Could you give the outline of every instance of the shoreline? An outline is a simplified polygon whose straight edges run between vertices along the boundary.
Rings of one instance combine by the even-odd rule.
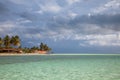
[[[31,55],[46,55],[48,54],[44,54],[34,53],[24,53],[20,54],[12,53],[14,54],[10,53],[11,54],[5,53],[0,53],[0,56],[18,56]]]
[[[25,56],[23,55],[27,56],[31,56],[34,55],[32,56],[37,55],[51,55],[52,56],[59,55],[57,56],[62,55],[69,55],[67,56],[72,55],[74,56],[75,55],[87,55],[85,56],[90,55],[119,55],[120,57],[120,54],[88,54],[84,53],[84,54],[83,53],[79,54],[81,53],[77,54],[66,54],[60,53],[62,54],[58,53],[60,54],[45,54],[33,53],[26,53],[18,54],[12,53],[14,54],[10,53],[12,54],[4,53],[0,53],[0,56]]]

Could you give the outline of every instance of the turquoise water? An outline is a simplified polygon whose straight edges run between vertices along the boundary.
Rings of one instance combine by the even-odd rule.
[[[0,80],[120,80],[120,55],[43,55],[35,56],[31,55],[33,56],[0,56]]]

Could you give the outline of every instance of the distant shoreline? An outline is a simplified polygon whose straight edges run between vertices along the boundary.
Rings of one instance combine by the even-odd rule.
[[[79,54],[81,53],[77,54],[66,54],[60,53],[62,54],[58,53],[60,54],[45,54],[33,53],[26,53],[18,54],[12,53],[14,54],[10,53],[12,54],[4,53],[0,53],[0,56],[20,56],[29,55],[27,56],[31,55],[29,56],[36,55],[74,55],[72,56],[77,55],[120,55],[120,54]]]
[[[32,53],[26,53],[18,54],[12,53],[14,54],[10,53],[11,54],[5,53],[0,53],[0,56],[14,56],[27,55],[46,55],[48,54],[44,54]]]

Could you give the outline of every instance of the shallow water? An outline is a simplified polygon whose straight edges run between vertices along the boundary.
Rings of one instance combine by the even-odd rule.
[[[37,56],[33,55],[31,56],[0,56],[0,80],[120,80],[120,55],[41,55]]]

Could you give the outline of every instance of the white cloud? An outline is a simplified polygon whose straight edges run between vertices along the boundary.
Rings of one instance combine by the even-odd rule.
[[[21,19],[23,20],[19,20],[15,23],[21,24],[22,23],[31,23],[33,21],[29,20]]]
[[[80,0],[66,0],[68,3],[68,4],[72,5],[71,4],[82,1]]]
[[[9,34],[10,36],[12,30],[14,33],[13,29],[14,29],[16,24],[10,21],[5,21],[7,22],[0,23],[0,35],[5,35]]]
[[[27,33],[23,36],[26,38],[33,39],[39,39],[43,36],[39,33],[33,34]]]
[[[94,13],[100,13],[114,9],[112,10],[119,10],[120,12],[119,7],[120,9],[120,0],[112,0],[110,1],[105,4],[104,4],[93,10]]]
[[[74,13],[75,12],[71,12],[67,15],[70,17],[74,19],[78,14]]]
[[[15,27],[14,23],[13,23],[9,21],[1,23],[0,24],[0,29],[3,33],[4,32],[7,30],[13,30],[11,29]]]
[[[77,30],[73,28],[72,29],[64,28],[62,27],[57,30],[53,31],[54,30],[49,31],[51,30],[47,31],[47,33],[42,35],[46,38],[49,38],[55,40],[53,41],[66,40],[73,40],[82,42],[81,41],[83,42],[81,43],[79,44],[82,46],[120,46],[120,32],[116,32],[112,30],[104,30],[104,28],[101,28],[97,26],[92,25],[90,28],[90,26],[88,27],[85,26],[85,28],[81,27],[80,29],[86,33],[80,32],[82,31],[78,32],[77,31]],[[94,32],[90,34],[86,32]],[[78,27],[77,29],[79,30]]]
[[[14,23],[10,21],[5,21],[7,22],[0,23],[0,28],[13,28],[14,27]]]
[[[61,10],[61,7],[57,3],[47,3],[48,4],[40,5],[41,10],[40,10],[40,14],[41,12],[48,11],[48,12],[53,12],[53,13],[56,13],[59,12]],[[42,11],[41,11],[42,10]]]
[[[120,33],[119,34],[115,33],[117,34],[113,34],[101,35],[81,35],[81,38],[75,38],[81,40],[85,40],[83,44],[82,42],[80,45],[82,46],[84,44],[85,47],[85,45],[88,46],[120,46],[120,37],[119,39]],[[82,38],[83,37],[85,38]]]
[[[67,40],[72,38],[73,32],[75,30],[66,29],[62,28],[56,31],[47,31],[47,34],[43,35],[45,36],[49,38],[55,40],[53,41],[62,40]],[[46,35],[47,35],[48,36],[46,36]]]
[[[90,46],[120,46],[120,41],[116,40],[91,40],[87,42]]]
[[[35,13],[43,14],[43,11],[42,10],[39,10],[34,12]]]

